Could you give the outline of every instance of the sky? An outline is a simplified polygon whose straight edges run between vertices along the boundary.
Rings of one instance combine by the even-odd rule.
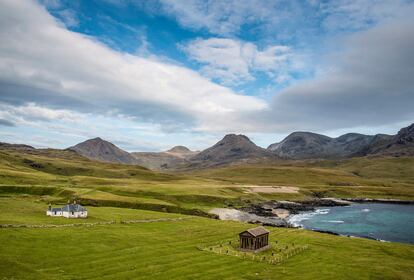
[[[0,0],[0,142],[23,143],[39,147],[65,148],[90,138],[101,137],[128,151],[162,151],[177,145],[184,145],[194,150],[207,148],[229,133],[245,134],[258,145],[264,147],[281,140],[293,131],[309,131],[334,137],[351,132],[370,134],[384,133],[393,134],[414,120],[414,1],[404,0],[253,0],[249,1],[227,0],[157,0],[149,1],[127,0]]]

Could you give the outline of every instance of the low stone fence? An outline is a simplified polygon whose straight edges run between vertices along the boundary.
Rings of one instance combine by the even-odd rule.
[[[176,218],[167,218],[151,219],[129,220],[124,220],[119,222],[113,221],[102,222],[86,223],[61,224],[57,225],[51,224],[0,224],[0,228],[50,228],[73,227],[81,227],[79,226],[89,227],[98,225],[121,224],[127,224],[144,223],[159,222],[180,221],[190,219],[193,217],[178,217]]]
[[[273,265],[278,265],[290,258],[309,249],[308,245],[301,245],[292,243],[288,244],[287,242],[286,244],[275,242],[271,242],[274,244],[270,244],[269,249],[265,251],[256,253],[254,252],[244,252],[239,249],[239,240],[232,240],[217,245],[203,246],[196,246],[199,250],[222,255],[226,255],[236,257],[247,260],[261,262]]]
[[[2,224],[1,223],[0,228],[52,228],[71,227],[77,227],[82,226],[89,227],[97,225],[103,225],[114,224],[117,222],[113,221],[107,221],[109,222],[104,222],[86,223],[66,224],[58,224],[60,225],[49,224]]]
[[[193,218],[191,217],[180,217],[176,218],[168,218],[150,219],[132,220],[120,221],[121,224],[125,224],[142,223],[158,222],[169,221],[179,221]]]

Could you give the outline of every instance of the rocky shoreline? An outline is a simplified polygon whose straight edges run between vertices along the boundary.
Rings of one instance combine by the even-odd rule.
[[[261,224],[266,226],[283,227],[297,227],[288,221],[290,216],[305,212],[315,211],[319,207],[332,207],[347,206],[356,203],[380,203],[403,204],[414,204],[414,201],[410,200],[382,199],[358,198],[346,198],[342,199],[332,198],[320,198],[322,199],[317,199],[302,201],[268,201],[256,204],[252,204],[239,209],[217,208],[210,211],[210,213],[222,220],[233,220],[256,224]]]
[[[377,199],[361,198],[357,199],[351,198],[344,199],[328,198],[317,199],[304,201],[269,201],[250,205],[239,209],[219,208],[213,209],[210,213],[215,215],[222,220],[233,220],[256,224],[260,224],[265,226],[282,227],[298,227],[298,226],[290,222],[289,218],[297,214],[314,211],[320,207],[331,207],[348,206],[357,203],[378,203],[401,204],[414,204],[414,201],[390,199]],[[335,232],[324,230],[310,229],[314,231],[327,234],[351,237],[355,237],[357,236],[343,235]],[[368,236],[358,236],[361,238],[366,238],[383,242],[385,241]]]
[[[384,199],[358,198],[346,198],[342,199],[332,198],[322,198],[320,199],[302,201],[269,201],[257,204],[253,204],[239,209],[241,211],[260,218],[255,221],[253,220],[246,222],[256,223],[260,223],[264,225],[274,226],[291,227],[295,226],[288,222],[289,216],[298,214],[302,212],[315,211],[316,208],[321,207],[332,207],[347,206],[353,203],[379,203],[402,204],[414,204],[414,201],[410,200]],[[266,218],[272,218],[271,222],[266,222]]]
[[[410,204],[414,204],[414,200],[408,200],[390,199],[380,199],[362,198],[346,198],[341,200],[357,203],[380,203],[399,204],[405,204],[403,205]]]
[[[303,201],[299,202],[287,201],[269,201],[257,204],[252,204],[240,209],[218,208],[213,209],[208,213],[215,215],[222,220],[233,220],[256,224],[261,224],[266,226],[285,227],[293,227],[295,226],[288,221],[289,216],[297,214],[306,211],[314,211],[316,207],[346,206],[351,204],[351,202],[332,198],[333,199],[323,199]]]
[[[345,206],[350,205],[352,202],[344,200],[332,198],[324,198],[320,199],[301,201],[272,201],[264,202],[259,204],[255,204],[245,207],[241,209],[242,211],[261,216],[267,217],[278,216],[277,213],[281,210],[287,210],[290,216],[305,211],[314,211],[318,207],[324,207]],[[282,218],[287,218],[285,217],[279,217]]]

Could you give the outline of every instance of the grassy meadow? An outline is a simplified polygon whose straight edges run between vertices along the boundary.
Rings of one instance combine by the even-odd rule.
[[[0,279],[281,279],[412,279],[414,275],[414,246],[395,243],[383,243],[366,239],[341,237],[298,229],[271,228],[270,240],[272,244],[276,241],[280,244],[290,244],[294,243],[298,246],[308,246],[308,249],[289,258],[277,265],[199,250],[200,246],[225,243],[236,238],[238,233],[253,226],[245,223],[222,221],[199,217],[140,210],[103,207],[89,207],[90,220],[72,220],[60,218],[48,218],[44,216],[44,204],[39,196],[18,196],[4,196],[0,198],[1,224],[51,224],[108,221],[187,217],[181,220],[169,220],[141,223],[86,226],[46,228],[0,228]],[[263,252],[256,255],[259,257],[267,253]]]
[[[199,214],[215,207],[242,206],[248,203],[271,199],[290,200],[303,200],[318,197],[361,198],[367,197],[374,198],[414,199],[414,158],[358,158],[335,161],[287,161],[262,164],[239,165],[169,174],[156,172],[137,166],[102,163],[83,158],[70,151],[54,150],[18,151],[0,150],[0,193],[11,194],[28,194],[43,195],[45,202],[60,203],[76,198],[87,205],[121,207],[190,214]],[[298,193],[260,193],[248,191],[250,185],[279,186],[291,186],[299,188]]]
[[[271,241],[283,245],[306,246],[308,249],[283,261],[277,265],[206,251],[200,249],[234,240],[241,231],[254,226],[245,223],[222,221],[206,218],[208,210],[215,207],[238,207],[249,203],[274,199],[304,200],[319,197],[360,197],[414,199],[414,158],[364,158],[339,161],[279,162],[225,167],[181,173],[157,173],[141,167],[94,162],[81,157],[69,151],[46,150],[24,151],[0,150],[0,225],[18,225],[26,227],[0,227],[0,279],[279,279],[414,279],[414,245],[379,242],[365,239],[342,237],[297,229],[269,228]],[[75,198],[88,207],[88,219],[70,219],[45,217],[47,204],[60,205]],[[297,193],[257,193],[248,191],[250,185],[294,186],[300,189]],[[269,252],[262,252],[258,256],[268,256]],[[136,221],[126,225],[120,221]],[[145,223],[135,220],[154,220]],[[113,224],[98,224],[115,221]]]

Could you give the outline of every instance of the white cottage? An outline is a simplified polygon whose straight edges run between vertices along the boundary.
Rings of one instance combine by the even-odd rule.
[[[47,216],[51,216],[55,217],[62,216],[68,218],[86,218],[87,216],[87,209],[78,204],[77,205],[75,201],[73,204],[68,204],[61,208],[52,208],[49,204],[49,207],[46,213]]]

